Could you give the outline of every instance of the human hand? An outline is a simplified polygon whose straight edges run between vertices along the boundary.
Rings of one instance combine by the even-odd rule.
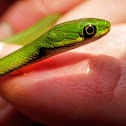
[[[126,102],[125,97],[125,89],[126,91],[125,82],[125,56],[126,26],[125,22],[126,18],[124,8],[125,10],[125,1],[117,3],[113,3],[109,0],[104,1],[96,0],[91,0],[93,1],[86,2],[70,12],[65,15],[59,22],[63,21],[68,20],[74,17],[92,17],[96,17],[108,19],[112,24],[112,28],[109,34],[103,38],[93,43],[79,48],[56,56],[27,67],[20,71],[27,74],[26,75],[10,77],[1,79],[0,90],[1,88],[1,95],[9,102],[19,111],[25,114],[29,118],[48,125],[86,125],[106,125],[110,124],[117,125],[126,125],[125,117],[126,118],[125,106]],[[118,12],[115,15],[115,11]],[[106,12],[106,7],[108,9]]]

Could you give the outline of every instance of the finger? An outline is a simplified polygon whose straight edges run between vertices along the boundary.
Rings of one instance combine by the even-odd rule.
[[[125,76],[126,67],[124,62],[121,58],[125,53],[120,52],[123,44],[125,46],[124,36],[121,37],[120,33],[120,37],[116,36],[117,30],[123,26],[116,26],[112,32],[107,36],[103,38],[98,41],[99,45],[109,43],[114,44],[116,39],[117,42],[121,42],[120,46],[120,50],[115,50],[116,54],[121,53],[119,57],[115,57],[115,55],[108,56],[106,55],[92,55],[88,53],[84,53],[86,46],[83,47],[83,53],[78,53],[68,52],[51,58],[40,62],[22,69],[18,72],[23,73],[18,76],[13,76],[1,78],[1,85],[0,83],[1,94],[12,104],[20,111],[24,113],[29,117],[40,122],[50,125],[71,125],[98,124],[102,125],[103,123],[106,125],[110,124],[113,125],[125,124],[126,112],[125,108],[126,104],[125,98],[126,98],[125,92],[126,92],[125,80]],[[105,47],[107,52],[112,49],[112,46]],[[90,49],[98,50],[102,47],[98,46]],[[126,35],[126,30],[124,31]],[[100,49],[103,50],[104,48]]]
[[[53,3],[52,0],[26,0],[24,1],[19,1],[14,4],[5,14],[3,18],[3,21],[0,26],[1,31],[0,31],[1,33],[6,35],[6,37],[14,33],[12,32],[19,32],[31,26],[44,17],[50,14],[57,13],[64,13],[66,12],[77,5],[78,4],[84,0],[53,0]],[[10,31],[7,35],[6,34],[6,31]],[[4,33],[2,32],[5,31]],[[1,38],[3,38],[2,36]]]
[[[64,16],[61,19],[58,23],[61,22],[68,20],[71,20],[81,18],[92,17],[105,19],[109,21],[113,24],[124,23],[126,22],[126,13],[125,9],[126,5],[126,1],[124,0],[117,1],[109,0],[91,0],[87,1],[79,6],[78,6],[73,10],[72,10]]]

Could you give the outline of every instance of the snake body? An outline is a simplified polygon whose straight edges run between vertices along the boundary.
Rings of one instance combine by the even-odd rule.
[[[5,42],[3,43],[15,44],[22,45],[26,45],[30,43],[34,40],[38,38],[40,36],[45,32],[49,30],[50,28],[56,21],[61,15],[59,14],[53,14],[51,15],[50,15],[46,17],[43,19],[42,19],[34,25],[27,29],[21,32],[7,38],[1,41]]]
[[[30,44],[26,45],[18,50],[1,59],[0,60],[0,75],[1,77],[10,73],[18,69],[28,65],[47,58],[62,52],[67,51],[74,48],[87,44],[87,43],[95,41],[95,40],[100,38],[109,32],[110,28],[110,24],[108,21],[100,19],[92,18],[85,18],[83,19],[82,19],[71,21],[66,22],[56,25],[49,30],[45,33],[32,42]]]

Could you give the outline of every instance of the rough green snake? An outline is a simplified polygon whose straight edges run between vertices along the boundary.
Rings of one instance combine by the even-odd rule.
[[[82,19],[76,20],[66,22],[56,25],[46,32],[37,38],[37,39],[21,48],[18,50],[1,59],[0,60],[0,77],[1,77],[10,73],[18,69],[36,62],[50,57],[63,52],[86,44],[94,41],[100,38],[109,32],[111,26],[109,22],[105,20],[93,18],[86,18]]]

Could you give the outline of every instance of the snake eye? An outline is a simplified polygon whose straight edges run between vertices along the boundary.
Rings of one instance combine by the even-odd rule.
[[[84,31],[84,37],[88,37],[89,38],[93,37],[96,33],[96,26],[94,25],[89,24],[90,25],[86,25],[88,26],[84,27],[83,33]]]

